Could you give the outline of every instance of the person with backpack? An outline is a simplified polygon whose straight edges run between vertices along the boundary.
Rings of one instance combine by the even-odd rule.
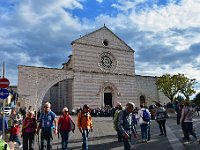
[[[59,116],[58,125],[58,129],[61,135],[62,141],[62,150],[67,150],[68,148],[68,146],[69,134],[71,130],[74,134],[75,126],[75,125],[73,121],[71,116],[70,116],[68,112],[68,108],[66,107],[64,107],[63,110],[63,114],[60,118]]]
[[[122,140],[122,136],[119,130],[118,125],[118,120],[120,111],[122,111],[122,107],[121,103],[118,102],[117,105],[116,110],[114,114],[114,128],[117,132],[118,142],[121,142]]]
[[[148,127],[150,124],[150,113],[148,109],[147,108],[146,109],[144,105],[140,105],[140,109],[141,108],[138,112],[137,118],[139,121],[140,126],[141,130],[142,141],[143,143],[147,143],[148,139],[148,137],[151,135],[148,135],[148,131],[149,127]]]
[[[121,133],[123,137],[124,146],[124,150],[131,150],[131,137],[133,134],[136,138],[136,135],[133,124],[132,117],[132,113],[135,107],[135,104],[131,102],[128,102],[126,105],[126,106],[125,110],[120,111],[119,113],[118,126],[119,130]]]
[[[39,135],[39,132],[41,128],[41,133],[40,135],[41,139],[40,143],[41,141],[41,150],[44,150],[45,147],[47,147],[47,150],[52,150],[53,133],[53,129],[56,136],[58,131],[57,128],[58,127],[57,124],[56,114],[52,111],[51,110],[51,104],[48,102],[46,102],[44,106],[44,111],[41,115],[39,120],[39,124],[37,130],[37,135]]]
[[[0,112],[0,139],[4,138],[3,137],[3,133],[5,136],[5,134],[8,130],[8,121],[6,117],[3,117],[3,112]],[[4,123],[4,132],[3,129],[3,121]]]
[[[83,140],[82,149],[84,150],[88,150],[88,137],[90,130],[92,133],[93,129],[92,122],[92,118],[90,114],[90,110],[88,105],[86,103],[83,107],[83,109],[80,113],[79,111],[77,122],[79,130],[82,135]]]
[[[165,135],[163,136],[167,136],[165,122],[166,124],[166,119],[168,115],[167,116],[167,112],[165,108],[163,107],[162,106],[160,103],[157,103],[156,106],[158,107],[156,111],[156,114],[155,119],[158,124],[159,124],[160,132],[160,136]]]

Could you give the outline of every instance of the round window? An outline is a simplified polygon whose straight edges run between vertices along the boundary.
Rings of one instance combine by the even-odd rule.
[[[116,60],[114,56],[110,53],[108,52],[104,52],[100,55],[99,60],[99,64],[104,71],[109,71],[115,68],[116,66]]]
[[[108,46],[109,43],[108,40],[104,39],[106,40],[103,40],[102,42],[104,46]]]

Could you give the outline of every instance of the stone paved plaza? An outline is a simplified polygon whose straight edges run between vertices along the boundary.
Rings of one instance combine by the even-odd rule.
[[[151,121],[151,141],[150,141],[146,144],[141,143],[140,133],[140,129],[139,126],[137,127],[138,135],[137,139],[133,139],[133,150],[199,150],[200,146],[196,143],[192,137],[191,136],[191,140],[192,142],[188,145],[184,145],[182,139],[182,132],[180,126],[176,125],[176,121],[175,118],[171,118],[167,120],[167,131],[168,135],[167,137],[161,136],[159,136],[159,128],[156,122],[155,121]],[[93,132],[89,134],[89,150],[123,150],[123,143],[121,142],[117,142],[117,138],[116,133],[113,128],[113,123],[112,118],[108,117],[108,118],[104,117],[100,118],[101,117],[93,117],[93,122],[94,130]],[[71,132],[69,146],[69,150],[81,150],[82,139],[78,129],[76,129],[74,134],[72,133]],[[54,138],[53,149],[56,150],[61,150],[61,139],[56,136]],[[200,122],[200,118],[195,118],[194,121],[194,127],[195,127],[198,138],[200,137],[200,130],[199,126]],[[35,145],[35,150],[38,150],[38,146],[37,139]],[[77,116],[73,117],[74,121],[77,122]],[[15,149],[19,149],[15,145]]]

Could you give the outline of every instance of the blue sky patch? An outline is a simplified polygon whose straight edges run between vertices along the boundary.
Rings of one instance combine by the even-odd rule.
[[[83,10],[79,9],[71,10],[70,12],[73,16],[77,16],[81,19],[82,18],[86,18],[92,20],[96,19],[94,18],[96,17],[100,14],[106,14],[110,16],[114,16],[117,15],[118,12],[117,9],[113,8],[111,5],[117,1],[113,0],[105,0],[101,3],[98,2],[94,0],[88,0],[84,2],[84,6]]]

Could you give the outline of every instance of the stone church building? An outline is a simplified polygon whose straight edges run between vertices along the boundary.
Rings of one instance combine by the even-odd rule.
[[[18,90],[20,106],[23,107],[33,106],[37,111],[45,101],[50,101],[52,105],[52,109],[56,112],[60,112],[65,105],[70,109],[75,109],[79,108],[84,104],[89,104],[92,108],[109,106],[114,107],[118,101],[124,105],[130,101],[134,102],[138,106],[142,103],[149,105],[156,101],[160,101],[164,104],[170,100],[157,90],[157,86],[155,85],[156,77],[135,75],[134,50],[130,47],[109,29],[105,25],[103,27],[76,40],[71,43],[72,47],[72,55],[69,56],[68,62],[64,63],[62,68],[49,68],[30,66],[18,66]]]

